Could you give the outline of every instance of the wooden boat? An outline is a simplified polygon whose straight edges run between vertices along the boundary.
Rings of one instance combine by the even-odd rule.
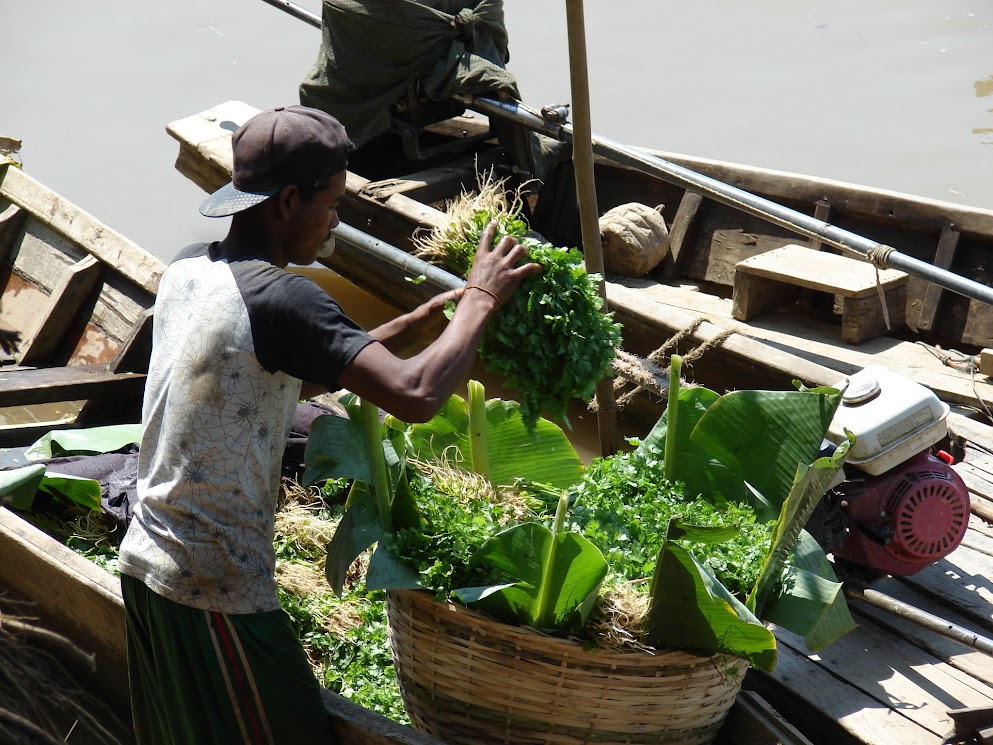
[[[954,728],[950,710],[993,708],[993,665],[988,656],[866,605],[852,602],[860,628],[816,656],[808,654],[799,640],[779,630],[780,664],[771,676],[752,671],[722,736],[724,743],[737,744],[830,742],[937,745]],[[38,614],[75,639],[84,648],[98,653],[98,676],[93,685],[121,696],[124,688],[123,608],[116,579],[41,533],[8,510],[0,508],[0,589],[37,603]],[[993,529],[977,515],[972,515],[966,540],[954,553],[915,576],[899,579],[887,578],[874,586],[982,635],[993,633],[993,598],[988,581],[993,559]],[[379,200],[361,194],[368,182],[349,174],[350,220],[367,229],[396,230],[441,219],[440,210],[400,192]],[[954,417],[954,433],[967,457],[955,467],[968,482],[976,503],[993,515],[993,465],[990,460],[991,429],[964,417]],[[377,745],[396,741],[428,745],[432,740],[328,694],[328,707],[339,736]],[[228,179],[223,163],[225,142],[215,133],[223,119],[197,118],[204,140],[180,158],[181,169],[202,175],[215,169],[212,187]],[[45,189],[45,200],[3,196],[20,211],[30,211],[12,244],[23,254],[25,237],[55,231],[44,223],[43,216],[73,209]],[[772,367],[761,368],[768,381],[802,376],[809,382],[833,382],[838,370],[785,352],[777,378]],[[424,286],[400,281],[393,285],[370,270],[362,284],[401,305],[414,302]],[[29,381],[35,370],[14,361],[4,376],[34,401],[48,397]],[[760,351],[773,348],[739,332],[739,344],[724,359],[737,358],[742,368],[755,364]],[[636,330],[638,320],[654,333],[658,323],[651,311],[638,316],[632,304],[624,306],[625,321]],[[52,357],[54,373],[66,379],[78,372],[71,358]],[[140,296],[138,282],[115,278],[117,292],[129,298]],[[34,429],[22,427],[9,434],[10,445],[23,445],[33,439]],[[130,332],[113,337],[119,350],[139,349]],[[115,414],[105,406],[101,422],[126,421],[124,406]],[[78,214],[69,224],[90,225],[84,235],[105,234]],[[694,333],[719,333],[718,324],[705,320]],[[339,263],[359,262],[358,252],[340,252]],[[5,172],[3,188],[27,176]],[[61,390],[86,398],[94,391],[65,387]],[[132,330],[147,313],[148,305],[134,314]],[[668,320],[680,316],[659,300]],[[73,421],[56,423],[58,427],[81,424],[78,413]],[[682,310],[689,326],[698,315]],[[612,281],[610,287],[626,288],[630,282]],[[213,147],[222,160],[208,158]],[[62,316],[66,318],[85,312],[77,309]],[[43,187],[30,181],[34,193]]]
[[[14,164],[0,166],[0,328],[6,340],[0,362],[0,447],[11,445],[58,427],[121,421],[123,415],[137,422],[151,336],[151,309],[163,265],[161,261],[28,176]]]
[[[692,191],[599,158],[595,167],[600,212],[623,203],[663,204],[671,246],[668,258],[645,279],[607,275],[607,303],[624,327],[624,350],[644,357],[678,335],[678,351],[694,358],[691,375],[712,388],[788,388],[795,377],[809,384],[832,384],[869,364],[886,367],[930,387],[949,404],[984,410],[993,399],[993,388],[985,374],[944,363],[940,356],[951,354],[950,363],[968,354],[978,361],[982,349],[993,344],[993,308],[914,277],[901,279],[901,301],[886,300],[894,319],[905,319],[892,333],[853,343],[845,341],[845,323],[879,311],[856,307],[869,291],[876,303],[874,280],[854,290],[843,277],[832,279],[804,264],[811,258],[842,262],[842,275],[874,270],[866,261],[838,255],[779,226]],[[899,249],[903,253],[950,269],[985,285],[993,246],[993,212],[810,177],[666,153],[655,153],[666,160]],[[343,220],[389,244],[411,252],[414,234],[442,223],[444,202],[476,187],[479,169],[504,166],[498,146],[492,142],[463,154],[424,162],[394,157],[392,170],[372,159],[361,159],[361,171],[348,173],[347,194],[340,211]],[[180,144],[176,168],[209,192],[230,179],[230,132],[257,110],[233,100],[169,124],[167,130]],[[337,273],[404,310],[440,290],[432,278],[418,285],[405,280],[419,272],[410,266],[393,266],[363,251],[345,248],[325,262]],[[558,245],[580,245],[575,198],[560,194],[537,197],[557,200],[553,208],[533,209],[547,218],[533,227]],[[447,142],[486,130],[486,118],[471,113],[424,128],[424,136]],[[788,288],[798,300],[751,317],[756,308],[740,312],[749,289],[760,298]],[[643,424],[654,421],[657,408],[634,405],[626,415]]]
[[[989,344],[991,312],[984,304],[959,298],[911,278],[906,287],[905,330],[856,344],[843,341],[840,319],[799,315],[799,305],[744,321],[733,317],[738,263],[797,242],[787,230],[735,212],[725,205],[600,159],[597,163],[597,188],[601,211],[623,202],[664,203],[673,259],[648,279],[607,276],[607,302],[625,327],[624,349],[644,356],[679,335],[677,349],[685,354],[700,346],[709,348],[694,364],[693,377],[712,388],[787,388],[796,377],[809,384],[832,384],[868,365],[886,367],[925,385],[965,413],[988,406],[993,390],[984,375],[943,364],[933,353],[952,349],[976,355]],[[772,704],[790,728],[781,741],[872,743],[937,743],[968,724],[970,716],[952,710],[993,707],[993,664],[988,656],[856,599],[851,602],[859,628],[816,655],[809,654],[799,639],[777,628],[781,660],[773,675],[750,671],[744,687]],[[797,175],[661,153],[665,159],[818,216],[985,282],[985,254],[993,248],[993,212]],[[969,486],[974,507],[965,541],[953,553],[915,575],[877,581],[871,586],[983,637],[993,632],[993,600],[987,580],[993,559],[993,460],[993,430],[967,416],[952,414],[948,425],[965,458],[954,467]],[[394,171],[349,172],[341,218],[377,239],[410,251],[414,232],[442,223],[444,201],[475,187],[479,163],[500,162],[491,149],[424,164],[396,161]],[[176,167],[208,192],[230,180],[230,133],[257,110],[243,103],[230,101],[167,126],[180,145]],[[403,311],[436,292],[449,280],[429,274],[420,284],[404,280],[422,273],[422,265],[372,255],[339,236],[337,252],[325,264]],[[468,115],[427,128],[427,134],[444,141],[486,128],[480,117]],[[574,210],[563,226],[537,228],[555,243],[576,245]],[[808,279],[809,303],[842,303],[845,297]],[[647,405],[626,413],[643,422],[654,421],[654,411]]]
[[[0,325],[11,342],[0,365],[0,413],[6,420],[0,428],[0,444],[12,455],[52,429],[140,422],[140,406],[150,350],[152,307],[164,263],[38,182],[12,164],[0,167]],[[123,603],[117,578],[58,542],[6,508],[0,505],[0,609],[12,601],[29,601],[29,613],[47,628],[63,634],[96,660],[96,671],[82,680],[129,722]],[[434,745],[435,741],[326,691],[326,705],[340,741],[371,745]]]

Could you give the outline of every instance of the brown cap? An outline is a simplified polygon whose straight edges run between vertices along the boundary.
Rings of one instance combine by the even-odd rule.
[[[319,109],[296,105],[264,111],[252,117],[235,132],[232,138],[233,162],[232,182],[215,192],[200,205],[200,213],[209,217],[228,216],[258,204],[288,185],[310,186],[346,169],[348,153],[354,148],[343,126],[337,119]]]

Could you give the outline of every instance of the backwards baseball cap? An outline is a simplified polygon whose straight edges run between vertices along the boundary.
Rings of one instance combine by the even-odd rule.
[[[354,148],[342,124],[335,118],[319,109],[296,105],[260,112],[243,124],[232,136],[233,161],[232,182],[217,190],[200,205],[200,213],[208,217],[219,217],[231,215],[260,203],[289,185],[313,185],[346,169],[348,153]]]

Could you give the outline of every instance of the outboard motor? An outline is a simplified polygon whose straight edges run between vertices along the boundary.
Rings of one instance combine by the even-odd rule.
[[[844,467],[845,479],[829,490],[809,529],[835,557],[886,574],[910,576],[942,558],[957,547],[966,533],[970,512],[969,491],[960,477],[951,467],[951,456],[941,451],[934,456],[929,449],[945,438],[948,407],[927,388],[883,368],[869,367],[851,376],[827,437],[833,444],[843,441],[845,428],[857,437]]]

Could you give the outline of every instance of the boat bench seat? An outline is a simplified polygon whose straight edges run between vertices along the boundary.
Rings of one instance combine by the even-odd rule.
[[[879,270],[878,281],[875,267],[869,262],[846,256],[819,251],[805,246],[791,244],[750,257],[736,264],[733,291],[732,314],[735,319],[746,321],[796,300],[804,290],[834,294],[836,311],[840,310],[842,339],[849,344],[858,344],[885,334],[888,328],[876,284],[882,288],[891,330],[901,329],[905,322],[908,274],[895,270]]]
[[[142,374],[111,372],[106,364],[93,364],[50,368],[25,368],[0,372],[0,407],[20,406],[85,399],[99,395],[121,396],[143,389],[146,376]]]

